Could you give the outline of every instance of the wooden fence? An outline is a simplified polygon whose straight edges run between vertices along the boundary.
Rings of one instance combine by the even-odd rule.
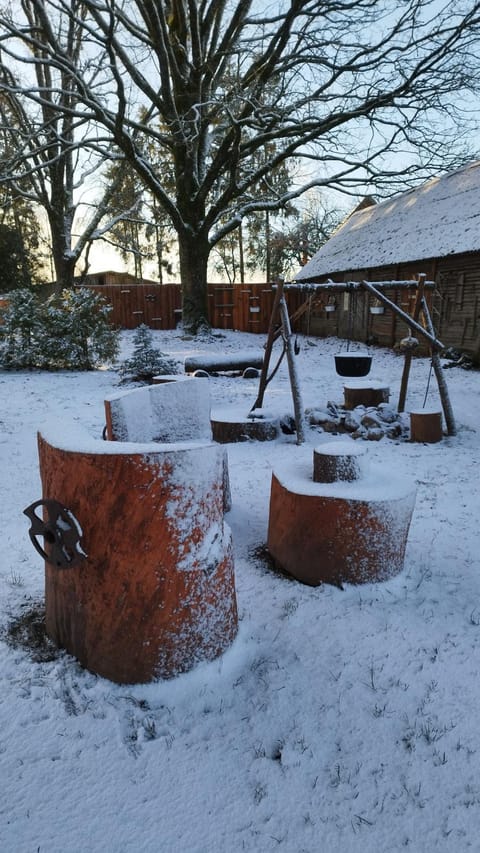
[[[174,329],[181,319],[181,286],[177,284],[156,285],[152,284],[132,284],[130,285],[88,285],[89,288],[104,296],[113,307],[112,320],[114,325],[127,329],[137,328],[142,322],[153,329]],[[252,284],[208,284],[208,302],[209,320],[212,326],[216,328],[266,334],[272,310],[274,292],[271,285],[264,283]],[[302,293],[290,293],[287,297],[291,314],[304,300]]]

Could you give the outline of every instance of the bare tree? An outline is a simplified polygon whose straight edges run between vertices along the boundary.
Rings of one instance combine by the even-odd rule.
[[[28,30],[36,36],[25,43],[28,51],[25,57],[33,73],[35,91],[42,94],[33,101],[24,95],[24,87],[8,63],[0,60],[0,134],[3,153],[1,164],[0,183],[8,194],[43,210],[48,221],[57,291],[73,286],[76,265],[84,253],[88,263],[88,251],[92,242],[109,230],[116,217],[105,220],[111,199],[117,192],[119,181],[102,181],[100,172],[106,161],[105,151],[94,152],[90,144],[95,137],[86,117],[78,116],[78,96],[67,69],[59,68],[50,62],[47,32],[43,30],[44,18],[39,3],[22,3]],[[75,64],[80,60],[83,32],[77,13],[85,14],[80,3],[72,2],[69,16],[55,16],[55,40],[59,49]]]
[[[213,246],[253,211],[276,211],[311,186],[335,187],[354,194],[367,184],[380,191],[387,180],[420,180],[433,170],[459,165],[467,152],[462,148],[470,117],[460,107],[476,89],[480,4],[471,0],[407,0],[281,0],[263,3],[247,0],[21,0],[22,14],[0,13],[0,46],[10,63],[23,67],[22,95],[43,110],[46,104],[41,82],[26,78],[38,67],[38,57],[59,75],[62,98],[47,107],[77,127],[103,128],[83,141],[93,150],[107,153],[113,146],[121,152],[168,215],[178,235],[185,324],[196,331],[207,318],[206,280],[207,262]],[[288,192],[278,193],[268,180],[273,170],[300,157],[304,165]],[[80,33],[77,52],[66,50],[63,35],[70,25]],[[174,176],[173,187],[162,179],[165,172]],[[256,156],[271,145],[272,156]],[[61,31],[52,22],[64,21]],[[148,154],[155,147],[156,159]]]

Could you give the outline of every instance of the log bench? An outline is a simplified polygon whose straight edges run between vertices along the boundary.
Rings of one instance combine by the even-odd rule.
[[[250,367],[261,369],[263,364],[264,354],[262,351],[245,351],[236,353],[224,354],[209,354],[186,357],[184,364],[184,369],[186,373],[192,373],[201,370],[211,374],[221,372],[241,372]]]

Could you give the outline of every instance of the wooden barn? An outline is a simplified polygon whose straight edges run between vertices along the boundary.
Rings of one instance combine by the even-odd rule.
[[[433,318],[437,336],[446,345],[466,352],[476,361],[480,361],[480,160],[459,170],[431,180],[420,187],[378,204],[370,200],[356,209],[329,240],[295,277],[296,282],[397,281],[411,279],[422,273],[436,285],[433,294]],[[362,292],[356,296],[353,304],[351,295],[347,293],[317,301],[306,320],[310,334],[347,336],[388,346],[394,346],[406,333],[406,326],[390,311],[375,304],[370,294]],[[414,292],[392,290],[384,292],[410,314]]]
[[[76,285],[91,286],[95,286],[100,287],[104,286],[155,285],[159,282],[144,278],[140,280],[132,273],[107,270],[102,272],[88,273],[81,276],[77,276],[75,280]]]

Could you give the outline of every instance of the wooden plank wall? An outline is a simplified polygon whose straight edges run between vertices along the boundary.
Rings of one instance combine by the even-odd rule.
[[[213,328],[228,329],[256,333],[267,333],[274,299],[274,291],[271,284],[263,283],[249,283],[228,285],[210,284],[208,289],[209,307],[209,318]],[[289,292],[286,296],[290,314],[306,299],[302,293]]]
[[[456,256],[439,260],[436,279],[438,290],[434,305],[434,317],[439,337],[445,345],[467,352],[477,361],[480,359],[480,262],[478,254],[470,253],[468,255]]]
[[[352,297],[347,294],[339,294],[336,298],[336,311],[331,313],[324,311],[327,297],[319,302],[309,315],[307,314],[304,323],[304,330],[311,334],[323,337],[330,335],[374,345],[393,347],[409,334],[408,326],[396,315],[387,309],[380,314],[372,314],[370,310],[374,306],[375,300],[371,294],[362,290]],[[372,282],[416,279],[418,272],[418,265],[404,265],[387,266],[374,270],[365,270],[331,275],[333,281],[352,281],[367,280]],[[392,288],[384,290],[385,295],[406,312],[412,315],[416,291]],[[432,280],[434,271],[432,263],[428,263],[420,272],[425,272],[427,279]],[[428,354],[428,348],[421,342],[417,354]],[[431,306],[432,296],[431,291],[426,294]]]
[[[478,253],[471,253],[412,264],[398,264],[376,269],[333,273],[330,278],[335,281],[362,280],[378,281],[407,280],[423,273],[438,285],[433,298],[433,318],[438,338],[446,345],[466,352],[480,360],[480,262]],[[393,348],[408,332],[407,326],[388,309],[379,315],[372,315],[369,310],[373,300],[369,293],[359,293],[352,310],[348,299],[341,293],[336,298],[336,310],[330,314],[325,311],[328,294],[319,298],[315,307],[305,313],[297,325],[297,329],[315,336],[335,336],[352,339]],[[118,284],[92,287],[110,301],[113,307],[112,323],[126,329],[135,328],[143,322],[153,329],[174,329],[181,318],[181,289],[179,284]],[[271,285],[264,283],[246,284],[208,284],[209,319],[213,327],[265,334],[268,330],[274,295]],[[392,290],[385,293],[410,314],[413,308],[414,291]],[[290,315],[306,300],[302,292],[288,291],[286,295]]]
[[[117,284],[113,285],[87,286],[107,299],[113,309],[111,320],[114,325],[126,329],[134,329],[143,323],[153,329],[174,329],[181,316],[181,292],[180,285],[174,284],[159,285],[153,284]]]
[[[174,329],[181,318],[181,289],[179,284],[154,285],[150,284],[125,284],[123,285],[89,285],[89,287],[105,297],[113,306],[112,321],[114,325],[127,329],[135,328],[144,323],[153,329]],[[230,329],[263,334],[267,332],[273,304],[274,292],[271,285],[264,283],[226,285],[222,284],[208,284],[209,319],[213,327],[221,329]],[[287,298],[290,314],[305,300],[302,293],[288,293]]]

